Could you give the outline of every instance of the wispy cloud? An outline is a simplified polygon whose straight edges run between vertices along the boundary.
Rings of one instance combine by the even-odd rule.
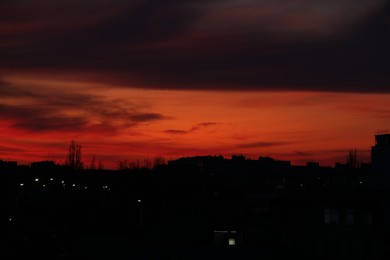
[[[203,122],[205,123],[200,123],[195,125],[188,130],[187,130],[169,129],[164,131],[165,133],[172,134],[177,134],[181,135],[184,134],[188,134],[199,130],[203,128],[211,127],[213,126],[220,125],[220,123],[212,122]]]
[[[42,87],[31,91],[28,86],[13,84],[7,82],[3,80],[0,86],[0,92],[2,95],[0,99],[0,120],[4,120],[10,123],[15,128],[34,132],[57,131],[72,132],[85,131],[85,130],[102,132],[106,131],[110,132],[136,126],[143,123],[151,122],[170,119],[170,117],[158,113],[146,111],[138,106],[123,100],[110,100],[102,96],[74,91],[72,92],[62,88],[50,89]]]
[[[244,143],[238,144],[235,146],[238,148],[262,148],[278,146],[288,145],[292,143],[290,142],[282,142],[278,141],[272,142],[266,142],[261,141],[261,142]]]

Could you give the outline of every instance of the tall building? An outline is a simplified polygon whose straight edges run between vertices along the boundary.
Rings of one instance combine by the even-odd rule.
[[[372,167],[374,172],[389,173],[390,173],[390,133],[386,133],[388,134],[381,134],[375,135],[375,144],[376,145],[371,148],[371,157]]]
[[[390,134],[389,133],[385,134],[381,134],[375,135],[375,145],[371,149],[371,153],[372,173],[370,176],[370,180],[372,188],[375,189],[386,190],[390,190]],[[390,207],[388,213],[390,218]]]

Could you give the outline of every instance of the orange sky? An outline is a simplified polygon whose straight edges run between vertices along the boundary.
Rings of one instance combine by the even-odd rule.
[[[184,156],[205,155],[223,155],[228,157],[234,154],[244,154],[251,158],[262,156],[271,156],[277,159],[291,160],[293,164],[303,164],[307,161],[318,161],[323,165],[333,165],[337,161],[345,162],[348,149],[356,148],[364,162],[369,162],[369,150],[374,140],[373,136],[377,131],[390,129],[390,107],[390,94],[361,94],[318,92],[227,91],[179,90],[149,90],[138,88],[125,88],[119,85],[100,84],[83,80],[67,80],[40,76],[9,74],[2,80],[13,89],[0,97],[3,112],[0,116],[0,158],[19,161],[25,163],[38,160],[54,160],[60,163],[64,162],[67,146],[72,139],[82,144],[83,162],[88,165],[93,154],[103,162],[106,168],[116,168],[117,161],[125,159],[130,161],[161,156],[170,159]]]

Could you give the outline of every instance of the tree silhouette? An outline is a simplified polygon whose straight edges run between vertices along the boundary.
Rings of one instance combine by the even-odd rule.
[[[71,167],[73,169],[83,169],[83,163],[81,159],[81,145],[76,142],[77,141],[72,140],[70,144],[68,149],[68,153],[66,157],[66,165]]]
[[[157,156],[154,158],[154,162],[153,167],[155,168],[161,165],[164,165],[165,163],[165,158],[161,156]]]

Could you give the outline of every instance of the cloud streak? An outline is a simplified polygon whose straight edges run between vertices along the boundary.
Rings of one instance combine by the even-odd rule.
[[[2,80],[0,88],[0,121],[7,122],[14,128],[34,132],[62,131],[63,132],[81,132],[85,131],[98,132],[114,132],[139,125],[139,124],[171,119],[170,117],[154,112],[146,112],[137,105],[125,100],[109,100],[102,96],[61,89],[52,90],[41,87],[33,91],[28,89],[31,85],[24,85],[12,84]]]
[[[273,142],[257,142],[247,143],[237,144],[236,147],[239,148],[265,148],[269,147],[282,146],[291,144],[291,142],[280,142],[277,141]]]
[[[164,133],[178,135],[188,134],[199,130],[203,128],[211,127],[214,126],[219,125],[219,123],[213,122],[203,122],[205,123],[200,123],[195,125],[188,130],[187,130],[169,129],[164,131]]]

